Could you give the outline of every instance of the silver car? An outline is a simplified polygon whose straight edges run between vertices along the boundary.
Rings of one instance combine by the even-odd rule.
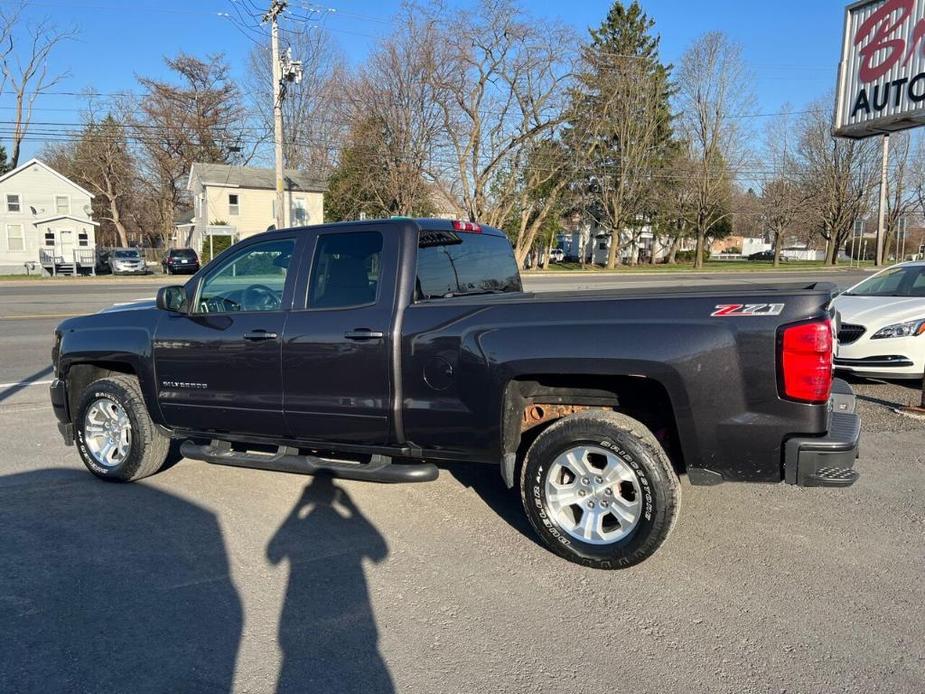
[[[144,258],[138,249],[119,248],[121,249],[115,249],[110,253],[109,262],[113,274],[147,274],[147,266]]]

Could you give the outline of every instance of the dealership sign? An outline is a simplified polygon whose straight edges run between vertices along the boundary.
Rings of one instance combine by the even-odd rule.
[[[839,72],[835,120],[835,133],[840,136],[857,138],[914,127],[925,123],[925,0],[864,0],[846,8],[842,54]]]

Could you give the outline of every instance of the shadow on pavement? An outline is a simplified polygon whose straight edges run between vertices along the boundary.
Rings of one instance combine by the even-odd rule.
[[[39,380],[51,374],[53,370],[53,366],[49,366],[27,377],[18,383],[1,390],[0,391],[0,402],[9,398],[28,387],[34,382]]]
[[[507,489],[497,466],[480,463],[441,463],[440,467],[450,472],[459,483],[472,490],[503,520],[533,543],[542,546],[527,520],[517,488]]]
[[[242,628],[242,606],[230,576],[224,541],[216,517],[204,508],[144,484],[119,485],[102,483],[84,472],[48,469],[0,477],[0,629],[3,635],[0,676],[4,691],[209,692],[231,691]]]
[[[279,643],[283,657],[278,683],[279,692],[389,692],[394,690],[390,674],[378,648],[378,634],[363,567],[364,558],[378,563],[386,558],[389,549],[383,537],[358,509],[348,494],[327,475],[316,475],[305,488],[301,497],[267,546],[267,557],[274,565],[288,559],[290,574],[279,626]]]

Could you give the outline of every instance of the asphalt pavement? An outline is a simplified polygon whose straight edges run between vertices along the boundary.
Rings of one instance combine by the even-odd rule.
[[[97,309],[116,301],[152,295],[153,284],[132,282],[118,287],[63,286],[14,293],[0,285],[0,583],[0,681],[5,691],[262,692],[272,691],[533,692],[563,691],[716,692],[922,692],[925,674],[925,423],[894,414],[891,408],[918,400],[914,386],[856,382],[864,424],[858,483],[847,490],[755,485],[684,486],[680,519],[672,536],[653,558],[628,570],[608,573],[579,567],[553,556],[534,541],[515,494],[506,491],[494,467],[459,464],[443,468],[437,482],[417,485],[379,485],[219,467],[181,459],[157,476],[131,486],[101,483],[84,470],[74,449],[61,444],[43,386],[10,387],[47,367],[53,318],[8,317]]]

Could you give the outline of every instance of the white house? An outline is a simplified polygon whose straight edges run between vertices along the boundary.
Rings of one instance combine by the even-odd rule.
[[[29,271],[40,271],[43,264],[49,272],[53,266],[59,271],[91,270],[95,262],[95,228],[100,225],[92,220],[91,193],[37,159],[33,159],[0,177],[0,274],[26,274],[28,266]]]
[[[275,188],[275,172],[271,169],[266,169],[195,162],[191,168],[187,188],[193,198],[193,215],[190,221],[178,224],[174,245],[178,247],[190,247],[200,252],[210,235],[227,235],[237,240],[265,231],[275,224],[276,193]],[[307,174],[296,170],[285,170],[284,175],[284,199],[287,207],[286,214],[287,227],[322,223],[325,185]]]

